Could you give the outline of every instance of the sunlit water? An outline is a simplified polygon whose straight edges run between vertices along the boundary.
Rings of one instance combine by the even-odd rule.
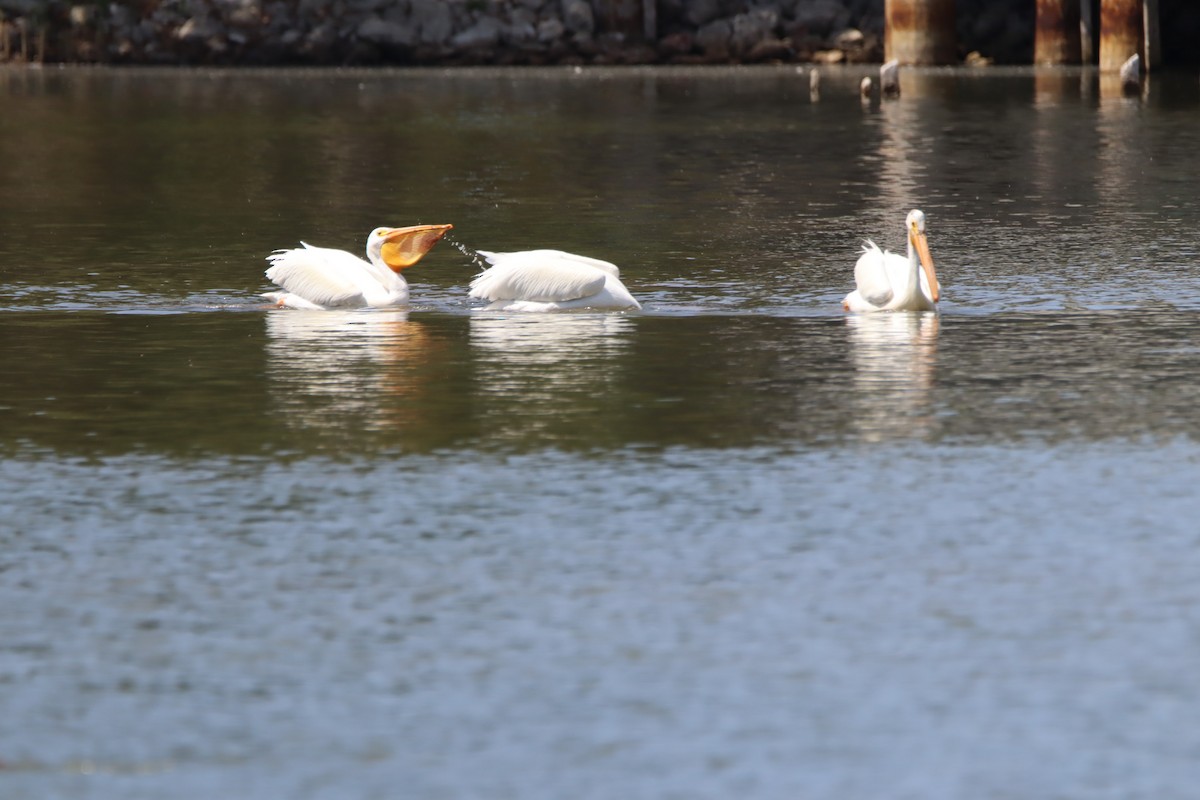
[[[1142,98],[1120,97],[1089,72],[908,72],[901,101],[860,103],[855,72],[827,71],[818,102],[793,68],[752,70],[189,73],[0,71],[0,719],[0,797],[347,798],[1190,798],[1200,774],[1194,667],[1200,657],[1200,382],[1199,87],[1191,77],[1156,77]],[[372,226],[446,222],[456,229],[409,274],[415,304],[404,310],[314,313],[264,309],[263,255],[301,240],[358,251]],[[483,312],[467,296],[475,249],[558,247],[616,261],[643,312],[522,315]],[[863,237],[901,250],[905,211],[923,208],[944,294],[940,315],[845,316],[840,308]]]

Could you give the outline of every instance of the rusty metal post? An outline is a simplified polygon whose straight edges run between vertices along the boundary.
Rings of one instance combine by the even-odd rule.
[[[1036,26],[1034,56],[1034,63],[1047,65],[1078,64],[1081,59],[1080,30],[1080,0],[1036,0]]]
[[[955,34],[955,0],[885,0],[885,61],[897,60],[904,64],[951,64],[957,62],[957,48]]]
[[[1159,0],[1143,0],[1144,52],[1143,62],[1147,72],[1162,65],[1162,56],[1159,9]]]
[[[1100,26],[1099,67],[1102,72],[1117,72],[1125,61],[1133,54],[1141,54],[1143,50],[1142,9],[1141,0],[1100,0]]]

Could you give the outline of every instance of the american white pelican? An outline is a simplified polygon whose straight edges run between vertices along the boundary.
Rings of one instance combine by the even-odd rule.
[[[556,250],[542,250],[503,253],[476,251],[492,265],[475,277],[470,286],[470,297],[490,301],[489,310],[530,311],[548,311],[585,308],[604,309],[640,309],[641,306],[619,279],[619,269],[609,262]]]
[[[263,297],[282,307],[323,310],[333,307],[371,306],[378,308],[406,303],[409,296],[407,283],[399,272],[417,263],[453,225],[421,225],[400,228],[377,228],[368,236],[365,261],[343,250],[315,247],[304,243],[302,248],[278,250],[267,257],[272,266],[265,271],[266,277],[286,291],[263,293]]]
[[[869,239],[855,267],[856,289],[843,299],[843,308],[848,311],[936,311],[940,290],[925,233],[925,216],[922,211],[914,209],[907,215],[905,224],[908,244],[907,258],[881,250]]]

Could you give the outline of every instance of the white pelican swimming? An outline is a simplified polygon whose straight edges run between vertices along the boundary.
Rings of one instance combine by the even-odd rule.
[[[907,258],[881,250],[869,239],[855,267],[856,289],[843,299],[843,308],[848,311],[934,311],[939,298],[940,290],[925,233],[925,217],[922,211],[914,209],[907,215],[905,224],[908,244]]]
[[[640,309],[641,306],[619,279],[619,269],[609,262],[556,250],[538,250],[498,253],[479,250],[479,254],[487,260],[491,266],[475,277],[470,286],[470,297],[490,301],[489,310],[530,311],[548,311],[585,308],[602,309]]]
[[[272,264],[265,272],[266,277],[286,291],[263,293],[263,297],[282,307],[322,310],[330,308],[363,306],[384,307],[406,303],[409,295],[407,283],[399,272],[417,263],[450,229],[452,225],[421,225],[401,228],[377,228],[368,236],[365,261],[346,251],[311,246],[303,242],[303,248],[277,250],[266,258]]]

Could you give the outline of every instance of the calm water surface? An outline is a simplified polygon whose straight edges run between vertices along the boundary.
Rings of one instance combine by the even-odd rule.
[[[1190,798],[1200,777],[1200,707],[1192,678],[1200,653],[1200,192],[1200,88],[1192,76],[1156,78],[1142,98],[1120,98],[1090,72],[908,72],[900,102],[860,103],[855,72],[827,71],[818,102],[790,68],[725,71],[200,72],[0,71],[0,608],[0,796],[16,798],[731,798]],[[454,233],[410,272],[415,305],[405,310],[314,313],[263,309],[263,255],[301,240],[358,251],[374,225],[453,222]],[[466,296],[475,249],[558,247],[614,260],[644,311],[527,316],[480,312]],[[906,210],[923,207],[945,294],[940,315],[844,316],[839,308],[863,237],[900,250]]]

